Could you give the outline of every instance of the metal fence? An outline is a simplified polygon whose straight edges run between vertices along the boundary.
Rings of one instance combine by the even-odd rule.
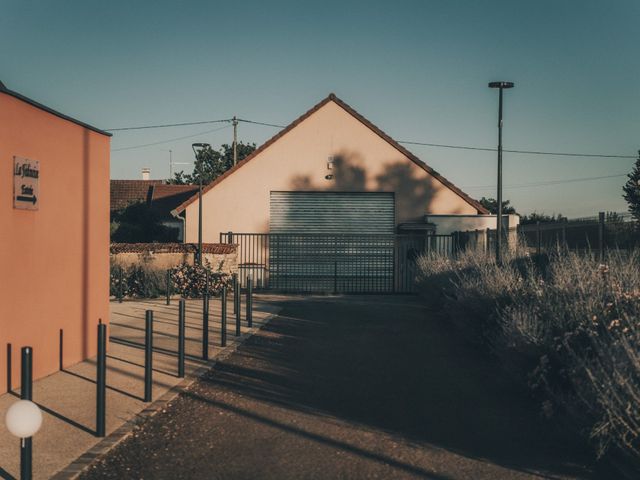
[[[347,293],[409,293],[415,291],[415,281],[417,273],[416,260],[422,253],[431,252],[450,254],[453,248],[452,237],[448,235],[402,234],[357,235],[353,234],[293,234],[241,233],[228,232],[220,234],[220,243],[233,243],[238,245],[238,269],[240,283],[245,286],[248,276],[252,278],[256,288],[290,292]]]
[[[607,249],[628,250],[640,247],[640,227],[629,214],[609,213],[602,212],[597,216],[550,222],[539,222],[532,224],[520,225],[505,232],[505,237],[503,241],[506,245],[515,246],[517,241],[532,253],[541,253],[562,249],[580,252],[592,252],[601,254]],[[472,249],[491,251],[495,248],[496,230],[492,229],[456,232],[452,235],[454,247],[453,251]]]
[[[529,224],[518,227],[520,241],[533,252],[540,253],[561,247],[574,251],[587,251],[602,252],[606,249],[629,250],[640,246],[640,228],[630,215],[599,212],[599,216],[580,218],[555,222]]]

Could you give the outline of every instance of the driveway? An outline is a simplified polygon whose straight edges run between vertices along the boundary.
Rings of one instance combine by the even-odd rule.
[[[409,296],[347,296],[343,297],[272,297],[282,308],[281,313],[239,349],[123,442],[81,478],[147,478],[151,479],[204,478],[242,479],[247,478],[390,478],[469,479],[594,478],[588,465],[591,455],[572,437],[540,419],[538,407],[483,354],[472,349],[435,313],[425,308],[418,298]]]

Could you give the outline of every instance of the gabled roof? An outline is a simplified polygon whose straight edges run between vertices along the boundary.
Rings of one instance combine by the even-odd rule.
[[[175,219],[171,214],[171,211],[197,193],[199,188],[197,185],[182,185],[163,184],[151,186],[150,203],[151,208],[158,211],[164,217],[170,219]]]
[[[134,203],[143,202],[158,212],[163,217],[172,218],[170,212],[192,196],[194,192],[198,192],[198,185],[181,185],[165,184],[163,180],[111,180],[110,185],[110,209],[112,213],[121,210]]]
[[[9,89],[0,81],[0,93],[3,93],[13,97],[31,105],[37,108],[60,118],[73,123],[103,135],[111,137],[111,133],[102,130],[69,116],[48,107],[19,93],[16,92]]]
[[[110,208],[111,212],[117,211],[125,208],[131,204],[139,202],[147,202],[149,193],[150,186],[163,184],[163,180],[110,180]]]
[[[339,106],[367,127],[429,174],[451,190],[476,209],[480,213],[487,214],[490,212],[477,201],[469,196],[436,171],[427,165],[416,156],[389,136],[383,131],[360,114],[354,109],[336,96],[333,92],[327,96],[327,97],[317,104],[263,144],[248,156],[233,167],[217,178],[203,189],[204,194],[221,182],[227,177],[254,159],[263,151],[301,123],[328,103],[333,102]],[[177,214],[185,210],[186,207],[197,200],[198,196],[194,195],[177,207],[172,213]]]

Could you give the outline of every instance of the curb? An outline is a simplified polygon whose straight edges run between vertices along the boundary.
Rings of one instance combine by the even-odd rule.
[[[229,346],[222,350],[215,359],[211,360],[205,365],[199,367],[182,381],[171,388],[155,401],[148,405],[136,415],[82,454],[75,460],[51,477],[51,480],[75,480],[92,465],[132,434],[135,428],[141,425],[160,411],[170,402],[176,398],[219,362],[226,359],[238,349],[242,344],[270,322],[278,313],[270,313],[262,322],[261,327],[255,327],[240,336],[237,343]]]

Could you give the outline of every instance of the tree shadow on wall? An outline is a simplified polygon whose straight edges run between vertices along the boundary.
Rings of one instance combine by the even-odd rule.
[[[334,157],[332,170],[327,170],[328,175],[333,175],[332,179],[321,178],[315,179],[308,175],[297,175],[290,181],[290,188],[295,191],[374,192],[394,192],[397,220],[401,222],[412,221],[421,221],[424,215],[431,212],[438,193],[447,187],[429,175],[423,175],[423,170],[418,166],[413,164],[408,160],[397,160],[386,163],[382,172],[371,172],[367,170],[363,156],[356,152],[343,151]],[[464,213],[459,205],[446,212],[452,214]]]

